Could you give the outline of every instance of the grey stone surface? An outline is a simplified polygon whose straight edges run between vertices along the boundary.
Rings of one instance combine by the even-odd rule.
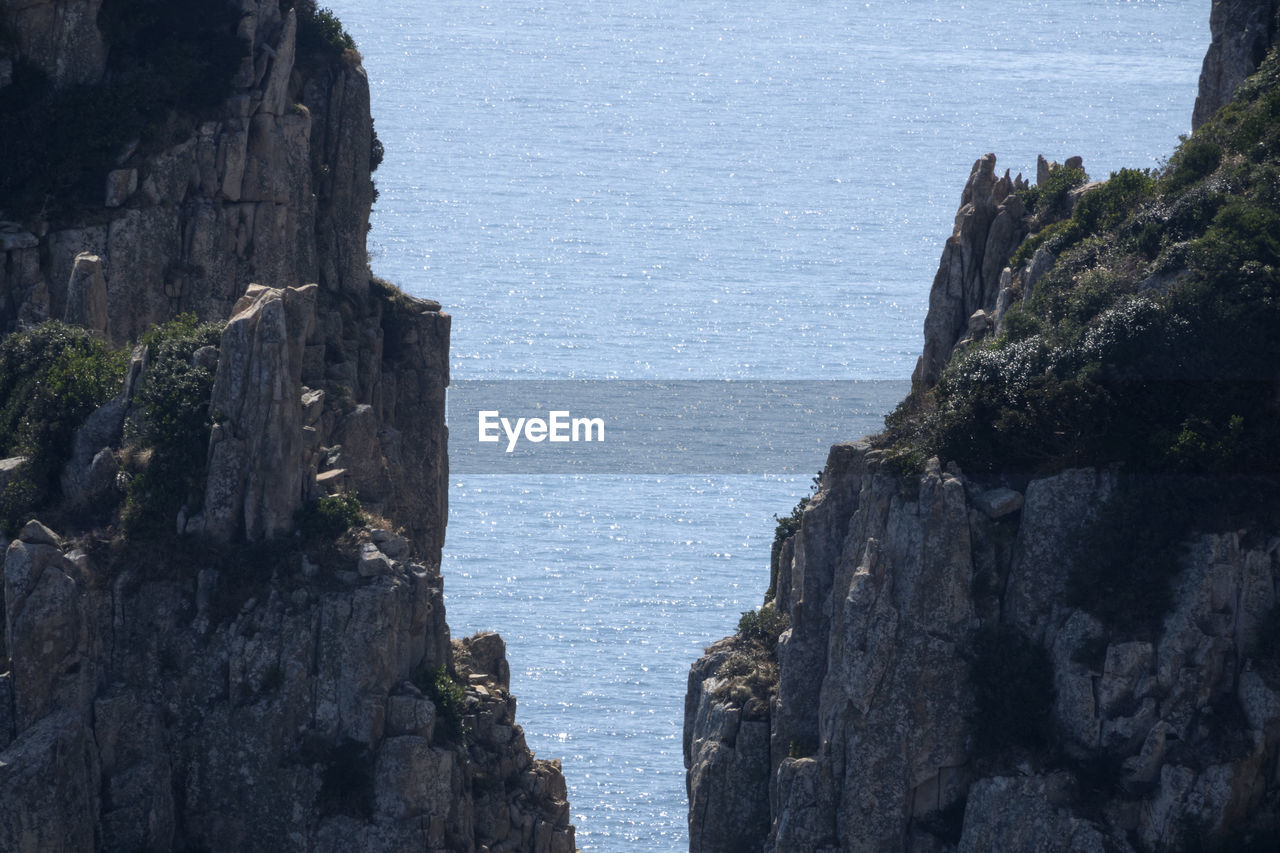
[[[997,178],[995,154],[988,154],[975,162],[964,190],[953,233],[946,243],[930,294],[929,309],[926,317],[924,351],[912,376],[915,381],[930,385],[936,381],[955,347],[967,335],[969,320],[977,310],[995,314],[1002,270],[1028,231],[1022,203],[1013,191],[1027,184],[1008,175]]]
[[[307,466],[301,420],[301,395],[302,345],[314,326],[316,286],[277,290],[251,286],[222,334],[211,405],[220,426],[209,444],[209,483],[205,495],[204,532],[228,541],[241,535],[256,541],[292,531],[294,514],[302,504]]]
[[[450,321],[439,304],[371,285],[365,239],[373,195],[368,81],[354,51],[332,61],[298,62],[297,13],[276,0],[242,0],[239,33],[250,47],[227,103],[158,151],[137,144],[123,151],[98,207],[65,220],[0,224],[0,329],[56,317],[83,324],[119,347],[183,311],[208,321],[232,318],[221,346],[198,350],[192,363],[216,371],[205,505],[183,507],[175,520],[179,533],[217,536],[222,547],[191,536],[154,552],[132,541],[118,560],[89,541],[70,551],[48,527],[30,526],[5,550],[4,653],[14,664],[0,679],[0,850],[240,849],[346,851],[528,851],[568,853],[575,847],[565,784],[558,762],[535,761],[518,726],[502,638],[486,636],[470,647],[486,671],[460,673],[465,697],[458,708],[439,708],[421,693],[424,677],[453,663],[439,568],[447,511],[445,397]],[[352,470],[340,478],[368,492],[387,529],[359,531],[373,550],[334,561],[300,556],[261,566],[258,542],[291,534],[294,509],[317,493],[322,448],[337,447],[341,435]],[[62,82],[93,81],[105,65],[95,0],[25,1],[4,11],[17,32],[17,50]],[[148,368],[146,351],[136,349],[122,394],[82,424],[62,480],[67,498],[88,502],[134,477],[147,457],[122,431],[132,389]],[[223,547],[249,562],[229,566]],[[439,723],[458,714],[462,733]]]
[[[85,552],[61,550],[56,534],[34,521],[5,554],[6,628],[14,669],[0,679],[0,843],[5,850],[88,849],[78,839],[96,837],[106,849],[171,849],[178,842],[220,849],[381,849],[573,851],[573,837],[564,779],[558,763],[534,760],[515,721],[515,699],[493,678],[468,677],[457,712],[464,735],[441,729],[438,708],[413,685],[420,674],[448,666],[454,655],[445,619],[439,570],[396,561],[387,574],[357,579],[351,588],[327,584],[298,587],[284,574],[237,578],[206,569],[194,580],[141,565],[114,579]],[[504,648],[497,635],[485,635],[477,645],[493,656]],[[506,669],[503,656],[485,661],[492,670]],[[340,815],[358,815],[348,826]]]
[[[1022,494],[1014,490],[1006,488],[997,488],[982,492],[977,496],[975,503],[987,516],[993,519],[1002,518],[1020,510],[1025,502]]]
[[[769,813],[766,851],[937,849],[927,822],[967,799],[960,849],[1127,850],[1131,831],[1147,846],[1188,842],[1188,826],[1221,833],[1258,809],[1271,783],[1269,758],[1280,745],[1280,694],[1247,663],[1280,582],[1280,536],[1264,530],[1196,536],[1182,562],[1169,568],[1174,579],[1173,604],[1156,638],[1111,637],[1091,614],[1068,604],[1064,591],[1074,543],[1112,490],[1112,475],[1081,469],[1030,481],[1020,513],[995,522],[974,504],[988,494],[933,461],[919,478],[918,490],[906,491],[867,445],[836,446],[796,539],[789,629],[779,646],[781,674],[777,703],[769,708],[772,747],[766,752],[740,728],[749,705],[720,688],[715,675],[735,641],[713,645],[691,670],[686,705],[684,745],[690,798],[690,836],[697,850],[733,850],[746,815]],[[1052,672],[1054,728],[1071,756],[1106,756],[1125,785],[1100,813],[1081,787],[1099,783],[1067,771],[1029,776],[1025,766],[974,752],[968,640],[981,623],[1010,625],[1044,646]],[[982,618],[972,599],[977,562],[995,560],[990,573],[1007,580]],[[981,552],[990,524],[1017,525],[1011,548]]]
[[[1203,62],[1192,120],[1193,129],[1204,123],[1229,101],[1240,84],[1258,67],[1268,48],[1276,42],[1278,32],[1276,16],[1277,9],[1274,0],[1213,0],[1210,17],[1211,44]]]
[[[101,257],[85,252],[76,256],[67,288],[67,301],[65,319],[67,323],[78,325],[101,335],[105,334],[108,322],[108,308],[107,289]]]
[[[778,645],[777,696],[767,707],[771,743],[767,753],[741,728],[754,700],[719,673],[742,638],[715,643],[690,669],[683,738],[692,851],[759,849],[738,833],[769,815],[764,853],[963,850],[1116,851],[1175,849],[1234,838],[1229,833],[1267,822],[1275,791],[1274,757],[1280,748],[1280,676],[1259,643],[1280,585],[1280,531],[1262,522],[1247,530],[1187,535],[1185,555],[1170,560],[1171,605],[1151,637],[1098,621],[1086,591],[1068,591],[1072,569],[1090,556],[1078,546],[1117,487],[1113,470],[1078,469],[1007,477],[1008,485],[972,482],[949,460],[930,459],[920,475],[901,478],[867,442],[835,445],[797,533],[770,555],[779,586],[775,600],[791,617]],[[931,292],[924,351],[913,379],[930,386],[958,347],[970,345],[1038,286],[1057,259],[1043,246],[1018,270],[1007,263],[1027,230],[1068,212],[1040,211],[1032,223],[990,154],[975,163]],[[1041,698],[1051,710],[1054,750],[978,751],[972,641],[977,630],[998,625],[1042,646],[1054,691]],[[1239,45],[1263,31],[1250,21],[1273,20],[1274,4],[1215,1],[1213,45],[1200,99],[1235,90],[1227,66],[1240,65]],[[1037,178],[1043,184],[1057,166],[1040,157]],[[1069,193],[1067,208],[1098,186],[1095,182]],[[1074,156],[1063,167],[1082,168]]]

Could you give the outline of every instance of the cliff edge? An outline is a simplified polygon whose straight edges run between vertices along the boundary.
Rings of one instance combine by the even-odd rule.
[[[1125,170],[1092,182],[1078,159],[1040,164],[1034,185],[998,174],[992,154],[975,162],[930,297],[925,343],[912,391],[878,436],[832,448],[816,492],[779,525],[766,604],[744,615],[738,634],[712,646],[690,670],[684,735],[691,851],[1051,850],[1114,851],[1274,849],[1280,834],[1280,694],[1277,592],[1280,576],[1279,354],[1273,341],[1279,280],[1280,56],[1250,52],[1247,70],[1233,59],[1274,11],[1271,3],[1214,3],[1214,41],[1202,87],[1197,130],[1159,171]]]
[[[5,531],[0,693],[0,849],[19,851],[154,850],[528,851],[570,853],[575,846],[560,763],[534,759],[517,724],[503,641],[493,633],[452,641],[445,619],[440,559],[447,515],[447,434],[444,421],[450,318],[436,302],[413,298],[369,274],[365,240],[381,148],[370,117],[368,83],[353,42],[331,14],[310,2],[113,0],[2,1],[0,12],[0,331],[0,521]]]

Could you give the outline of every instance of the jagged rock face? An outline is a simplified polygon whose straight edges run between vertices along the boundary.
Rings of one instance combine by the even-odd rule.
[[[564,783],[558,763],[534,761],[514,720],[515,701],[494,678],[459,667],[466,686],[456,710],[466,734],[450,734],[441,720],[444,711],[418,689],[419,675],[451,662],[439,571],[382,553],[372,539],[403,553],[405,540],[374,530],[369,542],[387,570],[369,578],[350,566],[309,567],[298,559],[256,575],[195,547],[162,567],[95,557],[64,548],[53,533],[33,521],[5,555],[6,623],[14,670],[0,679],[0,850],[47,851],[194,849],[373,851],[495,849],[564,853],[574,850]],[[481,637],[475,655],[491,670],[506,669],[502,643]]]
[[[1280,35],[1280,26],[1277,22],[1277,5],[1275,0],[1213,0],[1210,18],[1211,43],[1204,60],[1192,120],[1193,130],[1207,121],[1222,107],[1228,103],[1241,83],[1258,68],[1268,49]]]
[[[304,499],[305,452],[300,389],[304,343],[314,326],[316,286],[280,290],[258,287],[247,292],[223,332],[211,404],[217,422],[210,439],[208,479],[203,517],[194,527],[227,541],[242,534],[252,541],[267,539],[292,531],[294,515]]]
[[[913,375],[913,381],[930,385],[935,382],[957,344],[965,337],[971,316],[978,310],[994,313],[1001,284],[1001,275],[1009,259],[1028,232],[1024,204],[1013,191],[1027,186],[1021,177],[997,176],[995,172],[996,156],[988,154],[975,162],[964,190],[953,233],[947,240],[931,291],[925,326],[924,350]]]
[[[713,697],[716,647],[692,669],[686,718],[692,829],[702,841],[694,849],[719,850],[715,840],[731,837],[737,824],[691,805],[757,793],[728,814],[768,808],[771,824],[766,851],[939,849],[938,814],[964,815],[951,842],[961,849],[1127,850],[1176,842],[1189,825],[1220,833],[1260,806],[1280,739],[1280,695],[1249,659],[1280,582],[1280,536],[1200,535],[1176,571],[1173,604],[1157,637],[1145,641],[1108,636],[1093,615],[1064,603],[1073,543],[1115,486],[1111,476],[1083,468],[1029,482],[1021,509],[1001,515],[1007,497],[934,464],[920,477],[918,494],[909,495],[868,444],[833,447],[819,492],[806,510],[790,567],[792,629],[780,642],[781,677],[768,762],[731,757],[733,778],[724,779],[726,759],[700,744],[731,744],[724,721],[742,712],[730,699]],[[1001,766],[975,744],[969,639],[982,624],[1011,626],[1046,650],[1053,681],[1052,717],[1067,756],[1111,756],[1116,792],[1099,805],[1084,792],[1095,783],[1043,756]],[[1238,719],[1222,720],[1229,708],[1239,708]]]
[[[448,382],[449,319],[439,305],[371,292],[365,240],[374,191],[370,173],[373,132],[367,79],[354,52],[334,61],[298,63],[296,11],[275,0],[241,0],[240,36],[250,46],[220,119],[200,123],[190,136],[155,152],[131,152],[107,178],[102,209],[88,212],[76,222],[0,223],[0,331],[53,318],[84,325],[118,347],[132,341],[154,324],[189,310],[202,319],[226,319],[252,283],[278,291],[316,282],[314,322],[278,379],[321,393],[305,424],[275,423],[273,437],[251,438],[258,428],[243,422],[232,439],[220,428],[217,471],[238,480],[236,441],[273,445],[270,454],[249,453],[260,480],[257,510],[242,505],[230,516],[213,521],[219,535],[266,536],[286,529],[298,500],[331,490],[358,491],[365,504],[406,527],[428,561],[437,559],[447,518],[444,389]],[[95,24],[99,2],[10,2],[5,10],[19,37],[18,54],[52,70],[61,60],[39,46],[68,44],[71,31],[102,41]],[[89,49],[76,53],[76,68],[55,80],[100,80],[106,65]],[[82,492],[96,445],[70,479]],[[292,410],[298,402],[276,390],[277,406]],[[223,415],[249,404],[220,400]],[[328,476],[318,490],[311,482],[317,473]],[[194,530],[206,519],[183,519]]]
[[[250,282],[277,288],[315,282],[328,292],[364,295],[369,281],[365,240],[373,194],[369,157],[373,133],[367,79],[356,58],[320,68],[296,68],[296,11],[282,12],[279,0],[243,0],[240,34],[250,48],[222,119],[200,123],[190,136],[152,154],[130,153],[105,182],[102,208],[79,222],[27,223],[35,233],[11,223],[0,268],[0,328],[51,318],[77,320],[80,310],[69,290],[77,255],[88,252],[100,258],[108,299],[106,338],[117,345],[131,341],[150,326],[187,310],[204,319],[224,319]],[[7,3],[19,40],[19,54],[51,68],[75,60],[60,81],[95,81],[103,77],[104,62],[67,39],[94,40],[105,57],[95,22],[100,2]],[[50,54],[43,45],[54,45],[65,53]]]
[[[715,676],[734,651],[732,641],[727,639],[713,645],[691,670],[686,698],[684,732],[691,853],[727,853],[756,848],[769,831],[768,782],[772,768],[770,752],[770,704],[757,698],[743,703],[728,701],[722,692],[726,680]]]
[[[373,194],[368,84],[354,51],[325,63],[297,56],[297,12],[276,0],[241,0],[240,35],[251,48],[219,116],[159,151],[127,151],[105,182],[102,206],[75,222],[0,223],[0,331],[53,318],[84,324],[118,347],[182,311],[229,322],[219,345],[197,349],[191,362],[215,372],[208,480],[175,514],[176,539],[108,545],[92,535],[66,544],[44,526],[30,524],[5,552],[5,628],[0,677],[0,849],[28,851],[173,849],[353,851],[518,851],[568,853],[575,850],[566,787],[558,762],[535,761],[515,723],[504,644],[492,634],[450,646],[439,569],[447,512],[447,434],[444,424],[450,319],[435,302],[414,299],[369,276],[365,240]],[[61,481],[67,505],[121,490],[116,467],[132,458],[125,423],[148,352],[137,346],[123,392],[80,425]],[[71,65],[54,47],[102,40],[94,25],[97,3],[4,0],[8,20],[21,29],[18,50],[63,83],[101,77],[103,59],[86,46]],[[306,500],[337,491],[357,492],[365,510],[386,517],[403,530],[368,530],[357,551],[313,565],[298,549],[293,512]],[[461,698],[432,697],[432,669],[456,666]],[[23,460],[0,460],[0,480]]]

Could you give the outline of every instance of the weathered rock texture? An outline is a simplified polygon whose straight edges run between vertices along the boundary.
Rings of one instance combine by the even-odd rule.
[[[251,283],[276,292],[316,282],[302,333],[294,335],[285,374],[313,394],[302,425],[286,424],[279,435],[250,437],[262,400],[217,401],[215,408],[232,420],[219,427],[219,472],[226,473],[236,452],[266,450],[284,467],[268,471],[260,461],[262,481],[255,486],[259,508],[241,506],[235,520],[215,519],[211,530],[260,537],[285,529],[300,498],[314,496],[311,478],[326,473],[321,490],[356,490],[369,508],[406,527],[426,558],[440,549],[447,510],[443,485],[446,470],[443,416],[449,321],[435,303],[409,299],[370,279],[365,242],[374,191],[371,176],[373,132],[367,79],[356,54],[302,64],[297,48],[297,12],[276,0],[243,0],[240,35],[251,48],[219,119],[199,123],[189,136],[154,152],[132,151],[107,178],[102,207],[71,220],[0,224],[0,332],[56,318],[97,331],[112,345],[126,345],[153,325],[186,311],[214,321],[231,317]],[[105,71],[102,38],[95,25],[100,2],[6,2],[3,11],[17,38],[17,54],[38,64],[58,83],[97,82]],[[294,409],[298,404],[241,377],[234,390],[275,395],[276,404]]]
[[[730,663],[735,638],[715,644],[691,668],[686,701],[684,747],[689,798],[690,849],[696,853],[762,850],[771,853],[853,853],[857,851],[1144,851],[1190,849],[1272,849],[1280,824],[1280,678],[1272,630],[1280,586],[1280,519],[1254,521],[1252,528],[1188,535],[1184,554],[1168,557],[1169,605],[1150,630],[1104,624],[1069,576],[1085,555],[1078,544],[1123,485],[1115,472],[1078,468],[1036,478],[972,479],[936,458],[906,481],[869,442],[835,445],[796,534],[772,550],[776,605],[790,614],[790,627],[778,641],[776,697],[762,706],[759,691],[744,687],[760,675]],[[1008,262],[1029,230],[1045,226],[1046,211],[1030,222],[1008,176],[997,179],[993,155],[975,163],[933,287],[915,390],[925,394],[956,351],[998,329],[1013,301],[1029,296],[1056,259],[1043,246],[1016,270]],[[1041,656],[1036,678],[1051,737],[993,746],[981,724],[978,683],[991,680],[991,662],[976,651],[991,633]],[[1197,122],[1225,102],[1275,38],[1274,3],[1222,1],[1213,3],[1214,45],[1205,63]],[[1063,200],[1068,208],[1094,185],[1085,184]],[[1043,184],[1053,169],[1043,158],[1036,177]]]
[[[1193,111],[1192,128],[1197,128],[1231,100],[1233,94],[1243,81],[1258,68],[1267,51],[1280,35],[1280,22],[1276,21],[1280,8],[1274,0],[1214,0],[1210,16],[1211,44],[1204,60],[1199,82],[1199,90]]]
[[[957,344],[970,336],[970,323],[976,312],[983,312],[982,318],[995,312],[1003,273],[1010,258],[1029,230],[1022,201],[1014,192],[1028,185],[1021,177],[996,176],[996,155],[988,154],[975,162],[963,193],[952,236],[947,240],[931,292],[925,327],[924,350],[913,375],[913,381],[931,384],[935,382]],[[986,331],[981,325],[975,332]]]
[[[96,24],[103,0],[5,0],[2,6],[17,42],[18,53],[33,61],[56,84],[88,83],[98,81],[106,69],[107,47]]]
[[[209,446],[210,464],[203,518],[193,526],[227,541],[242,535],[254,541],[280,536],[293,530],[293,514],[300,509],[304,498],[303,430],[300,388],[305,341],[314,326],[316,286],[276,290],[250,287],[223,331],[211,406],[216,422]]]
[[[777,701],[762,715],[772,734],[768,740],[748,732],[745,709],[720,687],[716,646],[691,671],[686,722],[686,759],[689,767],[691,850],[746,849],[729,844],[749,815],[769,814],[766,851],[942,849],[941,817],[951,808],[960,849],[1137,850],[1190,842],[1190,831],[1227,832],[1263,806],[1274,776],[1280,733],[1280,686],[1254,669],[1252,653],[1280,581],[1280,536],[1236,533],[1198,536],[1176,571],[1174,604],[1157,637],[1144,641],[1110,638],[1092,615],[1063,603],[1073,544],[1113,487],[1112,476],[1092,470],[1073,470],[1027,483],[1021,509],[993,519],[991,490],[933,463],[912,496],[867,443],[835,445],[822,476],[822,487],[806,509],[790,564],[780,566],[779,587],[790,589],[792,627],[779,644],[781,676]],[[1047,651],[1055,687],[1053,717],[1066,756],[1108,758],[1115,790],[1099,804],[1087,789],[1099,783],[1068,761],[1026,755],[1003,766],[975,747],[969,642],[980,624],[1010,625]],[[702,806],[722,799],[730,803],[717,810]]]
[[[723,690],[735,680],[716,676],[735,651],[732,637],[715,643],[691,670],[685,708],[684,749],[689,770],[687,785],[691,849],[709,853],[726,853],[757,848],[769,832],[770,724],[769,698],[750,694],[732,698]]]
[[[106,180],[101,208],[71,221],[9,223],[9,236],[0,242],[0,328],[78,314],[68,292],[79,253],[98,255],[109,302],[103,332],[112,343],[127,343],[151,325],[188,310],[205,319],[224,319],[251,281],[278,288],[316,281],[325,293],[364,295],[369,285],[365,239],[373,196],[370,163],[373,134],[367,78],[354,53],[341,61],[296,66],[297,13],[275,0],[244,0],[240,34],[251,49],[219,119],[200,122],[188,136],[152,153],[132,152]],[[105,51],[95,23],[100,0],[5,1],[4,12],[18,36],[18,55],[39,64],[59,83],[99,81],[105,72]]]
[[[563,779],[557,762],[534,761],[514,720],[515,700],[494,677],[458,667],[466,689],[456,708],[466,734],[449,732],[442,709],[424,693],[432,670],[452,663],[438,569],[389,556],[409,549],[405,539],[371,530],[360,558],[318,569],[298,557],[287,563],[251,549],[221,554],[215,549],[171,555],[162,565],[144,547],[117,554],[65,550],[54,533],[32,521],[5,553],[6,633],[13,666],[0,685],[6,699],[0,719],[0,849],[18,851],[189,849],[377,851],[574,850]],[[490,670],[506,669],[501,643],[481,638]],[[367,577],[357,565],[376,558],[384,570]]]
[[[4,553],[4,628],[0,656],[0,850],[522,851],[572,853],[575,838],[559,762],[535,761],[515,720],[504,644],[493,634],[450,645],[439,568],[447,513],[446,398],[450,320],[437,303],[409,297],[369,274],[365,243],[370,208],[373,137],[367,81],[354,50],[322,60],[299,57],[294,3],[242,0],[240,34],[252,49],[219,116],[158,150],[134,147],[106,179],[101,206],[71,220],[0,223],[0,332],[56,318],[83,325],[117,347],[132,344],[155,323],[185,312],[228,322],[219,343],[197,349],[191,362],[214,373],[207,479],[171,516],[172,537],[129,539],[111,531],[27,525]],[[148,349],[136,344],[124,389],[79,426],[61,481],[64,510],[120,501],[127,478],[148,463],[126,427],[137,403],[133,390],[152,366]],[[59,86],[101,79],[106,48],[95,24],[99,2],[0,0],[19,55],[41,66]],[[295,535],[295,511],[314,498],[337,492],[357,493],[365,510],[390,521],[318,554]],[[461,683],[460,699],[438,691],[434,673],[443,667]],[[1,481],[24,460],[0,460]]]

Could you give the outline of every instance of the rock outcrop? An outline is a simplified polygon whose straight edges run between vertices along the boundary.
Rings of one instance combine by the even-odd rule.
[[[242,0],[238,31],[248,50],[226,102],[206,113],[172,116],[167,136],[126,146],[106,180],[100,206],[0,224],[0,330],[7,332],[56,318],[82,326],[114,348],[134,347],[123,388],[79,425],[58,481],[61,500],[40,508],[57,531],[31,519],[4,552],[4,627],[0,666],[0,849],[19,851],[189,849],[573,853],[574,835],[560,763],[534,759],[516,722],[505,647],[496,634],[450,642],[439,564],[447,517],[447,433],[444,420],[450,321],[437,302],[412,298],[370,274],[365,246],[376,156],[367,81],[355,50],[300,42],[303,4]],[[136,426],[149,416],[139,390],[157,374],[157,354],[140,335],[187,311],[201,320],[227,321],[222,335],[184,356],[179,377],[212,376],[206,475],[172,505],[160,505],[160,530],[130,526],[130,480],[150,471],[156,451],[139,443]],[[0,86],[13,85],[12,60],[36,65],[56,85],[99,82],[111,47],[98,19],[99,2],[3,2],[4,21],[16,34],[0,51]],[[315,540],[299,524],[320,497],[357,494],[369,524]],[[0,459],[0,485],[24,472],[25,458]]]
[[[1201,535],[1177,570],[1173,604],[1157,635],[1140,641],[1112,635],[1085,609],[1064,603],[1074,544],[1115,485],[1112,475],[1083,468],[1031,481],[1021,489],[1025,503],[1013,513],[993,517],[994,489],[932,463],[912,496],[869,444],[834,446],[819,491],[806,509],[791,565],[782,567],[779,583],[790,586],[792,627],[778,645],[781,674],[777,702],[764,714],[772,739],[744,736],[747,712],[719,682],[716,646],[691,670],[686,727],[692,850],[730,850],[744,814],[769,813],[766,851],[938,849],[946,842],[963,849],[1136,850],[1194,842],[1195,832],[1222,833],[1263,808],[1280,741],[1280,686],[1255,650],[1280,577],[1280,531]],[[1057,755],[1022,752],[991,759],[976,741],[973,637],[989,625],[1005,625],[1044,649],[1052,682],[1051,715],[1063,742]],[[726,796],[733,802],[723,810],[693,807]]]
[[[301,507],[304,497],[304,477],[308,468],[304,460],[301,383],[304,343],[314,327],[316,286],[273,290],[251,286],[223,331],[211,405],[216,421],[209,445],[209,469],[203,515],[187,523],[186,528],[232,542],[242,536],[254,542],[292,532],[294,515]]]
[[[121,153],[120,168],[108,175],[101,207],[71,217],[0,223],[0,331],[58,318],[90,329],[115,346],[127,345],[152,326],[187,311],[206,321],[230,318],[251,283],[277,291],[316,282],[310,331],[295,340],[292,369],[316,396],[307,410],[307,437],[323,451],[313,460],[325,477],[323,489],[358,491],[369,508],[406,527],[425,555],[440,550],[447,509],[442,482],[447,469],[442,418],[448,374],[448,318],[435,303],[407,299],[387,284],[371,284],[365,241],[373,197],[374,138],[367,79],[354,50],[335,57],[303,57],[298,46],[299,11],[276,0],[244,0],[238,32],[249,50],[218,118],[198,121],[189,135],[154,150],[133,146]],[[16,37],[17,56],[42,68],[56,83],[96,82],[106,73],[97,21],[99,1],[8,4],[2,10]],[[297,503],[291,497],[266,526],[278,533]],[[310,487],[289,483],[271,488],[311,496]],[[97,44],[96,50],[73,48],[82,42]]]
[[[316,281],[325,292],[365,295],[369,280],[365,239],[374,192],[370,174],[373,134],[367,78],[355,54],[334,62],[298,66],[297,11],[276,0],[244,0],[239,34],[250,49],[218,118],[196,122],[189,134],[152,152],[136,145],[122,152],[117,169],[106,177],[100,209],[71,218],[8,223],[0,272],[0,328],[52,318],[76,321],[79,309],[69,293],[78,254],[98,256],[109,300],[104,334],[111,343],[125,344],[154,324],[188,310],[203,319],[225,319],[250,281],[277,288]],[[18,55],[46,70],[56,82],[97,82],[105,73],[105,49],[95,23],[100,0],[5,4],[4,12],[18,37]]]
[[[1029,186],[1021,177],[996,176],[996,155],[989,153],[975,162],[964,190],[953,233],[947,240],[932,288],[926,320],[924,349],[913,375],[913,383],[934,384],[959,341],[966,339],[974,313],[981,311],[983,317],[996,311],[1002,274],[1010,258],[1030,229],[1025,217],[1025,206],[1015,191]]]
[[[1214,0],[1210,14],[1211,43],[1204,60],[1192,120],[1193,129],[1199,127],[1230,101],[1233,94],[1243,81],[1256,70],[1270,48],[1280,36],[1280,21],[1276,20],[1280,9],[1273,0]]]
[[[773,667],[731,660],[745,632],[711,646],[689,671],[684,738],[691,852],[763,850],[767,853],[888,851],[1273,849],[1280,834],[1280,654],[1277,649],[1280,531],[1274,466],[1209,464],[1196,468],[1130,464],[1122,446],[1087,468],[1080,461],[983,466],[987,450],[968,456],[981,476],[937,457],[917,463],[925,446],[900,419],[954,416],[957,432],[1019,417],[1044,401],[1034,395],[957,414],[937,380],[953,355],[987,335],[998,335],[1009,307],[1034,294],[1056,262],[1053,245],[1075,264],[1052,281],[1071,298],[1088,299],[1089,274],[1122,266],[1107,242],[1132,238],[1134,220],[1176,194],[1148,195],[1113,229],[1092,229],[1097,264],[1074,242],[1045,239],[1017,254],[1024,237],[1066,217],[1093,187],[1041,160],[1037,207],[1031,214],[989,155],[975,163],[933,287],[913,396],[880,440],[835,445],[795,533],[772,549],[773,606],[789,614],[790,626],[778,639]],[[1214,39],[1201,94],[1227,98],[1258,59],[1248,41],[1275,10],[1271,3],[1214,3]],[[974,375],[1031,384],[1058,367],[1052,328],[1082,321],[1041,310],[1044,334],[1008,339],[991,351],[1005,358],[1025,341],[1049,353],[1050,368]],[[1122,287],[1164,293],[1185,269],[1152,272],[1133,262]],[[1272,90],[1244,87],[1250,113]],[[1274,415],[1273,388],[1265,385],[1266,415]],[[1228,513],[1226,494],[1249,496]],[[1103,371],[1130,369],[1118,356]],[[1153,483],[1150,470],[1179,472]],[[1126,204],[1114,187],[1103,202]],[[1274,86],[1274,69],[1253,79]],[[1255,206],[1273,216],[1273,200]],[[1091,419],[1080,428],[1109,430]]]
[[[143,546],[89,553],[64,546],[52,531],[31,521],[5,553],[6,632],[14,668],[3,678],[7,713],[0,743],[0,850],[187,849],[382,851],[574,850],[559,763],[534,761],[514,720],[515,700],[494,677],[460,668],[456,696],[436,693],[432,676],[453,662],[438,569],[390,556],[408,550],[407,541],[382,530],[364,530],[361,555],[321,567],[252,548],[173,555],[163,565]],[[501,646],[489,642],[489,669],[506,668]],[[376,557],[384,571],[368,575],[357,566]]]

